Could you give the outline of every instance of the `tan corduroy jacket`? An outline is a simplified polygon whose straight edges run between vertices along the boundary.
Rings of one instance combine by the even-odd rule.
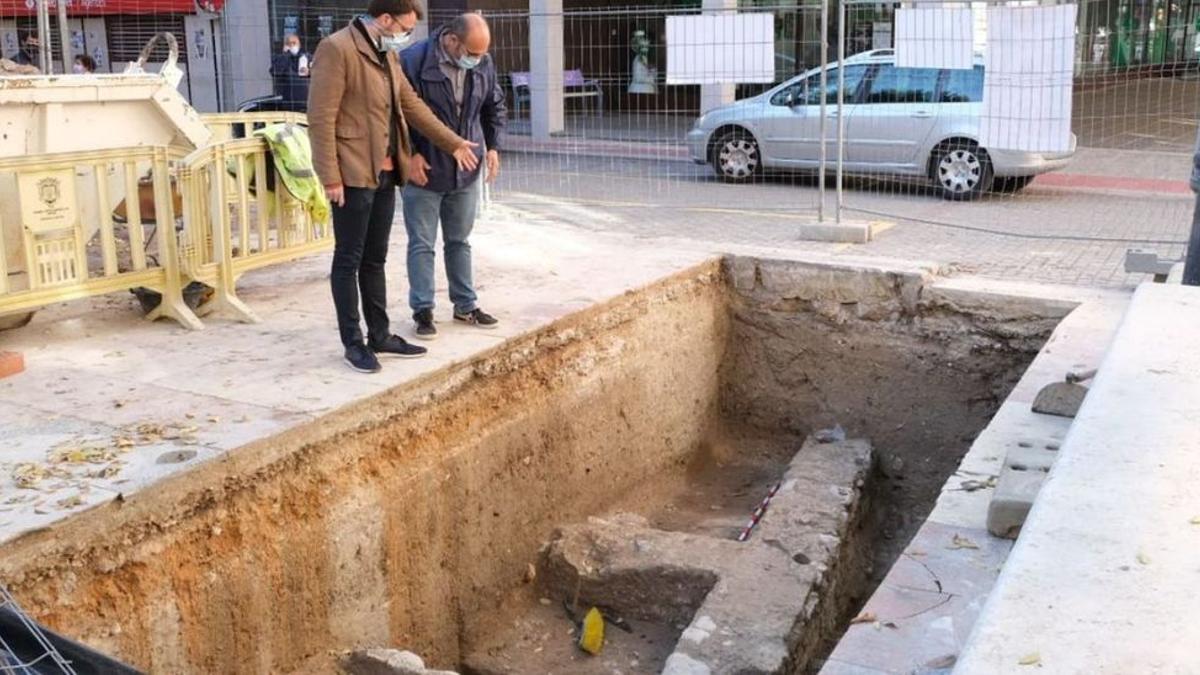
[[[313,58],[308,108],[308,117],[314,167],[323,185],[375,188],[387,154],[390,106],[387,73],[379,61],[377,48],[353,23],[322,40]],[[463,139],[441,123],[432,111],[419,98],[406,78],[394,52],[387,50],[386,57],[395,87],[392,93],[400,111],[398,150],[401,157],[393,158],[401,173],[401,185],[407,178],[407,162],[403,160],[412,154],[407,127],[410,123],[442,150],[451,154],[464,143]]]

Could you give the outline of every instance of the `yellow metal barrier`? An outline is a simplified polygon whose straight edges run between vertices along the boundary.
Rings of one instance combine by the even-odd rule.
[[[241,126],[243,136],[249,136],[254,129],[273,124],[282,123],[289,123],[303,126],[307,126],[307,116],[302,113],[278,111],[279,112],[217,113],[201,114],[201,121],[205,123],[213,133],[212,143],[216,143],[234,139],[234,133],[235,127]]]
[[[247,322],[257,320],[252,310],[236,297],[236,280],[248,271],[296,259],[332,248],[332,224],[313,222],[301,203],[275,177],[266,140],[253,137],[216,142],[182,157],[161,146],[30,156],[0,160],[0,188],[10,181],[16,204],[0,204],[0,230],[13,236],[0,237],[0,316],[25,314],[51,303],[143,287],[160,292],[163,300],[149,318],[169,317],[192,329],[202,328],[199,317],[224,308]],[[183,287],[197,281],[214,289],[194,313],[184,301]],[[147,255],[147,242],[157,243],[157,255]],[[230,116],[236,122],[254,122],[245,116]],[[5,251],[5,238],[20,249]]]
[[[192,152],[181,163],[180,178],[184,199],[183,272],[187,278],[212,286],[216,291],[198,311],[202,315],[221,308],[229,309],[245,320],[255,320],[254,313],[236,297],[235,284],[239,277],[250,270],[286,262],[331,248],[334,239],[331,223],[314,223],[301,204],[284,188],[281,180],[268,181],[268,145],[262,138],[245,138],[218,143]]]
[[[0,240],[19,241],[20,252],[0,251],[0,316],[26,313],[51,303],[143,287],[160,292],[162,301],[149,318],[169,317],[192,329],[203,326],[184,301],[179,266],[171,172],[172,151],[163,147],[139,147],[108,150],[24,156],[0,160],[0,179],[13,188],[5,193],[17,196],[0,210],[0,230],[13,234]],[[153,193],[154,223],[143,217],[140,197],[142,184]],[[118,226],[113,217],[113,206],[124,200],[124,222]],[[157,244],[157,256],[148,256],[146,227]],[[9,270],[11,260],[19,260],[23,269]]]

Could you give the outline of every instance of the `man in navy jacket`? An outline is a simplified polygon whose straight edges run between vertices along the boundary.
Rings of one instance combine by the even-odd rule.
[[[444,240],[444,257],[454,321],[483,328],[494,328],[498,320],[480,309],[474,288],[469,238],[478,209],[480,169],[462,171],[453,157],[438,149],[416,130],[411,131],[414,153],[411,161],[408,184],[403,189],[403,211],[408,238],[407,261],[410,306],[414,313],[416,337],[429,340],[438,335],[433,321],[435,248],[440,219]],[[501,166],[498,151],[506,116],[504,97],[489,50],[491,37],[488,25],[481,15],[468,12],[401,53],[405,74],[418,94],[442,122],[466,140],[485,145],[487,180],[495,180]]]
[[[309,89],[310,68],[313,57],[302,49],[299,36],[290,32],[284,37],[282,53],[278,54],[273,58],[270,70],[273,80],[275,93],[281,97],[284,110],[296,112],[306,112]]]

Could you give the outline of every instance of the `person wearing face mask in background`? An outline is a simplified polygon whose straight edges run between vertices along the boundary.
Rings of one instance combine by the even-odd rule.
[[[414,132],[413,141],[415,152],[408,184],[403,187],[403,213],[408,236],[407,267],[416,337],[427,340],[435,339],[437,331],[433,320],[435,248],[440,220],[444,243],[444,258],[455,322],[482,328],[495,328],[499,320],[479,308],[474,287],[469,237],[474,225],[480,193],[479,169],[465,170],[424,136]],[[499,147],[506,120],[505,95],[499,83],[494,62],[488,54],[491,36],[487,21],[479,14],[467,12],[433,33],[428,39],[404,51],[402,58],[405,72],[420,96],[445,124],[469,140],[486,146],[487,180],[492,181],[500,171]]]
[[[40,52],[40,41],[36,34],[31,32],[25,32],[20,34],[20,47],[19,52],[9,58],[18,65],[40,67],[39,50]]]
[[[90,56],[83,54],[74,56],[73,74],[91,74],[95,73],[97,65],[94,59]]]
[[[283,110],[298,112],[306,112],[309,92],[309,82],[312,57],[302,49],[301,42],[296,34],[287,34],[283,42],[283,52],[273,57],[270,73],[273,79],[275,94],[281,97]]]
[[[380,370],[377,354],[414,358],[427,352],[390,333],[386,304],[385,261],[395,208],[396,186],[405,182],[411,153],[409,124],[449,155],[462,170],[470,171],[478,167],[477,144],[465,140],[443,124],[419,98],[398,64],[396,51],[408,41],[421,13],[415,0],[371,0],[366,17],[360,17],[320,42],[313,60],[308,109],[308,117],[314,167],[333,206],[335,245],[331,274],[331,286],[345,361],[353,371],[372,373]],[[365,343],[359,319],[359,290],[368,331]]]

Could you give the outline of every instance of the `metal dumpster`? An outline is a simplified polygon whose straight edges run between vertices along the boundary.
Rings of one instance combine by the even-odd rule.
[[[213,136],[209,127],[176,89],[180,72],[176,66],[178,48],[174,36],[159,33],[144,48],[139,59],[122,74],[23,76],[0,76],[0,159],[50,153],[95,151],[142,146],[169,147],[181,156],[208,144]],[[0,178],[0,224],[9,288],[22,288],[28,284],[21,217],[21,202],[37,198],[27,184],[24,194],[13,177]],[[96,167],[76,169],[75,178],[77,185],[108,181],[113,205],[126,199],[127,177],[106,168],[107,176],[96,177]],[[166,43],[169,53],[158,74],[143,72],[157,42]],[[84,223],[98,223],[97,203],[82,204]],[[8,325],[26,320],[25,316],[7,319]],[[85,238],[89,239],[97,233],[94,227]],[[7,321],[0,317],[0,329]]]

